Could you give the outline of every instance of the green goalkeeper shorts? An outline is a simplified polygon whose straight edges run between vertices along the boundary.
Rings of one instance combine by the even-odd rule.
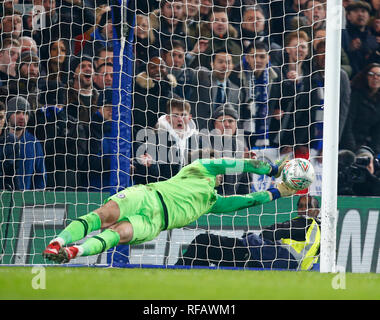
[[[156,191],[147,186],[141,185],[135,185],[137,186],[130,187],[108,198],[106,201],[113,200],[118,204],[120,211],[120,216],[118,222],[125,221],[130,222],[133,228],[133,236],[129,244],[138,244],[152,240],[157,237],[164,228],[165,222],[162,205]]]

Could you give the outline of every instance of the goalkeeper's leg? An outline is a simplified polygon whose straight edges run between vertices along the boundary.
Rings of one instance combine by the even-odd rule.
[[[75,258],[81,256],[87,256],[96,255],[106,251],[111,248],[116,246],[119,244],[124,244],[129,243],[132,239],[133,233],[133,229],[131,223],[124,221],[116,224],[107,229],[96,236],[94,236],[85,241],[82,245],[77,245],[65,248],[61,248],[59,255],[60,257],[55,261],[62,263],[66,263]]]
[[[131,223],[124,221],[116,224],[105,230],[99,234],[90,238],[80,245],[76,245],[69,247],[64,248],[60,248],[58,254],[54,256],[54,259],[50,259],[60,263],[66,263],[75,258],[81,256],[87,256],[96,255],[106,251],[111,248],[116,246],[119,244],[124,244],[129,243],[132,239],[133,233],[133,229]]]
[[[53,239],[43,253],[43,257],[54,261],[62,259],[58,256],[62,247],[66,245],[82,239],[92,232],[104,228],[110,227],[118,221],[120,215],[120,211],[117,203],[113,201],[110,201],[98,209],[83,216],[75,220],[66,227],[57,237]]]

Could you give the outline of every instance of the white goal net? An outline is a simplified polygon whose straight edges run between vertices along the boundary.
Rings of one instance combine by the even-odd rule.
[[[192,242],[204,239],[196,249],[202,251],[202,246],[214,246],[210,239],[220,239],[217,248],[227,254],[240,254],[236,249],[247,234],[265,238],[265,230],[273,230],[272,235],[300,213],[317,206],[311,199],[305,197],[307,209],[299,207],[299,198],[309,195],[320,199],[321,187],[326,19],[326,1],[208,0],[82,0],[5,1],[1,2],[0,92],[1,160],[0,264],[45,264],[41,253],[51,239],[73,220],[99,207],[109,195],[136,184],[145,184],[169,179],[191,160],[192,152],[214,150],[215,157],[256,158],[273,163],[284,156],[310,159],[316,172],[316,179],[310,188],[292,197],[277,200],[267,204],[226,214],[207,214],[187,227],[163,232],[155,240],[136,246],[121,246],[95,257],[73,260],[72,264],[151,265],[177,265]],[[275,178],[242,173],[225,176],[217,191],[222,196],[242,195],[275,187]],[[287,250],[288,258],[277,252],[272,256],[252,259],[245,267],[294,267],[293,258]],[[221,264],[213,260],[210,265],[242,266],[221,257]],[[201,265],[206,265],[213,254],[206,250],[199,259]],[[344,61],[341,69],[347,79],[352,71],[350,64]],[[277,250],[276,238],[270,238],[273,250]],[[267,245],[263,242],[256,244],[260,250]],[[308,224],[301,232],[307,237]]]

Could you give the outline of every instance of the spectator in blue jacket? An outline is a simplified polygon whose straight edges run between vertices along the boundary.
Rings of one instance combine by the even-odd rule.
[[[22,190],[45,189],[45,167],[43,150],[41,145],[34,135],[27,130],[27,124],[29,119],[30,105],[26,99],[20,96],[13,97],[8,100],[6,118],[10,133],[16,137],[16,149],[19,153],[17,172],[17,175],[20,189]]]
[[[0,101],[0,190],[18,190],[18,180],[16,177],[16,160],[19,156],[17,151],[14,147],[15,145],[16,139],[13,134],[9,133],[5,126],[5,118],[6,108],[4,103]]]

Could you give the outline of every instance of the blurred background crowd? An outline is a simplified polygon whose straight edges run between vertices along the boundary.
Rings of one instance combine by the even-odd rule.
[[[326,0],[288,0],[282,1],[252,0],[135,0],[133,79],[131,114],[131,139],[133,155],[131,170],[134,183],[147,183],[170,178],[200,150],[211,150],[219,156],[254,157],[257,150],[275,150],[281,155],[309,158],[322,164],[326,20]],[[119,58],[114,52],[114,42],[121,38],[119,1],[110,0],[2,0],[0,4],[0,133],[1,189],[16,190],[44,189],[49,190],[109,191],[112,136],[112,123],[114,60]],[[343,1],[343,21],[341,55],[339,118],[339,195],[380,196],[378,157],[380,153],[380,1]],[[226,175],[218,191],[222,194],[246,193],[251,190],[252,181],[248,174]]]

